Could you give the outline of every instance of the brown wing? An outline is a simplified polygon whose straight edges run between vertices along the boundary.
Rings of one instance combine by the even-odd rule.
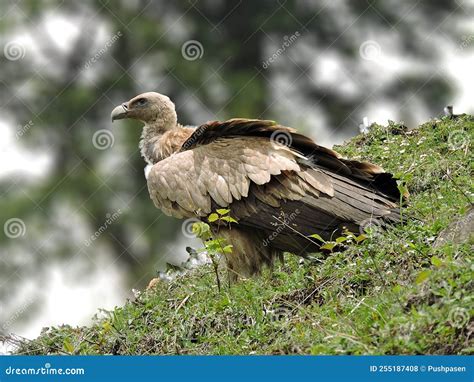
[[[312,173],[302,173],[298,160],[301,156],[289,147],[278,145],[263,137],[236,137],[217,139],[205,145],[196,146],[189,150],[177,153],[159,162],[153,166],[148,177],[148,186],[151,197],[157,207],[163,210],[166,214],[177,217],[206,216],[216,207],[227,207],[233,202],[248,197],[251,184],[262,185],[269,183],[273,177],[279,175],[283,172],[294,172],[301,175],[301,179],[317,194],[324,193],[329,196],[333,195],[333,189],[329,178],[316,168]],[[290,198],[293,192],[304,192],[298,184],[289,182],[288,191],[280,196]]]
[[[324,169],[340,175],[352,178],[363,183],[368,187],[384,195],[394,201],[398,201],[400,196],[396,181],[391,174],[387,173],[380,167],[372,163],[343,159],[336,151],[317,145],[313,140],[306,136],[298,133],[294,129],[280,125],[273,121],[249,119],[232,119],[224,122],[212,121],[200,126],[195,131],[182,145],[181,151],[190,150],[195,148],[223,138],[248,137],[262,137],[270,140],[274,143],[288,146],[292,151],[306,157],[308,166]]]

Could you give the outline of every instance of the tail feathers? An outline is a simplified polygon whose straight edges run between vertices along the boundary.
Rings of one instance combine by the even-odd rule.
[[[383,172],[385,173],[376,174],[371,182],[371,184],[377,191],[381,192],[389,197],[394,201],[399,201],[401,197],[397,182],[391,173],[387,173]],[[404,199],[409,195],[403,195]]]

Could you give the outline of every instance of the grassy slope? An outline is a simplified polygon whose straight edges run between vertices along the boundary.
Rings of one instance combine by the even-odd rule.
[[[392,228],[340,253],[335,253],[320,262],[300,264],[296,256],[287,256],[285,265],[278,264],[273,273],[267,272],[261,277],[244,281],[218,292],[211,267],[203,267],[168,284],[162,283],[153,291],[144,293],[137,299],[104,314],[90,327],[73,328],[68,326],[46,329],[38,339],[21,343],[18,353],[38,354],[53,353],[98,354],[274,354],[290,353],[311,354],[464,354],[473,352],[472,334],[474,325],[472,242],[459,246],[449,244],[434,250],[433,243],[438,233],[458,215],[467,211],[472,193],[472,159],[469,148],[474,130],[474,117],[465,116],[457,120],[430,121],[407,135],[399,125],[374,126],[368,135],[356,137],[336,150],[348,157],[370,160],[405,178],[411,195],[410,204],[403,214],[414,216],[421,220],[407,219],[402,226]]]

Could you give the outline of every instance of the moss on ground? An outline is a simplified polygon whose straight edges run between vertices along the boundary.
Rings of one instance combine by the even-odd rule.
[[[474,117],[467,115],[458,118],[431,121],[409,132],[402,126],[391,122],[387,127],[374,125],[368,134],[359,136],[335,149],[349,158],[373,161],[405,181],[411,196],[408,206],[403,209],[403,224],[372,235],[361,243],[350,245],[348,249],[311,262],[288,255],[285,264],[277,264],[273,272],[267,271],[262,276],[240,282],[218,292],[212,266],[204,266],[168,283],[159,283],[154,290],[142,293],[137,299],[111,311],[101,312],[91,326],[74,328],[67,325],[45,329],[36,340],[21,342],[17,350],[18,354],[303,354],[466,354],[474,352],[472,339],[474,325],[472,241],[461,244],[448,243],[436,248],[433,244],[437,235],[457,217],[463,215],[472,205],[472,157],[470,149],[474,131]]]

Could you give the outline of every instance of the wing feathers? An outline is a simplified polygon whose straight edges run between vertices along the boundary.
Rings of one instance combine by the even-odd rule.
[[[267,140],[262,138],[243,138],[223,139],[176,154],[159,162],[152,167],[148,178],[150,193],[155,205],[160,208],[165,204],[169,213],[169,204],[164,199],[176,202],[177,214],[193,216],[195,214],[202,216],[209,214],[213,203],[220,207],[227,207],[234,201],[248,197],[250,184],[264,185],[270,182],[273,176],[278,175],[285,171],[300,171],[300,165],[296,162],[297,156],[288,148],[277,147]],[[288,186],[301,197],[304,195],[304,187],[294,182],[289,181]],[[262,200],[266,200],[273,205],[277,203],[274,196],[268,197],[260,195]]]

